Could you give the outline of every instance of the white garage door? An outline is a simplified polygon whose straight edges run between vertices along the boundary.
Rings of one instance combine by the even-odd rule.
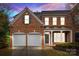
[[[13,44],[14,48],[16,46],[26,46],[26,35],[20,34],[15,34],[17,35],[13,35]]]
[[[41,35],[37,34],[30,34],[32,35],[28,35],[28,39],[27,42],[28,46],[41,46],[42,44],[42,42]]]
[[[65,42],[65,33],[54,33],[54,42]]]

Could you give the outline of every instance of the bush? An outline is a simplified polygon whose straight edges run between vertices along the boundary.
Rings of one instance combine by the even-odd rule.
[[[6,43],[9,48],[10,45],[10,33],[8,31],[6,34]]]
[[[5,48],[10,46],[10,36],[8,31],[4,36],[5,37],[1,37],[3,38],[0,40],[0,48]]]
[[[9,30],[8,24],[9,26],[9,20],[7,19],[9,19],[7,14],[2,11],[0,11],[0,19],[3,19],[1,20],[0,21],[0,49],[1,47],[5,47],[9,44],[7,44],[8,36],[7,35],[9,34],[7,34]]]
[[[0,42],[0,48],[4,47],[3,46],[2,42],[1,44]]]
[[[7,44],[3,43],[5,42],[0,42],[0,49],[3,48],[7,47]]]
[[[56,46],[54,48],[58,50],[62,50],[65,51],[67,49],[74,49],[79,48],[79,42],[76,42],[72,43],[66,43],[56,44]]]

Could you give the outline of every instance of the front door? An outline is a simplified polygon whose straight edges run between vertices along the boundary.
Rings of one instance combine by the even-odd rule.
[[[50,34],[51,33],[47,32],[45,34],[45,45],[48,46],[50,45]]]

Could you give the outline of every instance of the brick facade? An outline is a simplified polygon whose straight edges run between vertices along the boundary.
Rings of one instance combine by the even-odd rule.
[[[41,17],[39,18],[36,14],[33,16],[33,15],[34,14],[30,14],[34,12],[31,12],[27,11],[30,10],[28,8],[24,10],[27,10],[22,14],[23,10],[20,14],[22,15],[19,16],[18,17],[19,13],[15,18],[14,16],[14,21],[16,18],[16,20],[12,25],[11,23],[9,28],[10,30],[10,41],[11,39],[10,47],[12,47],[12,34],[16,32],[22,32],[26,33],[26,35],[31,32],[40,32],[42,36],[42,47],[44,47],[44,30],[46,30],[45,26],[46,27],[50,27],[49,28],[50,31],[51,28],[51,31],[53,27],[53,30],[55,26],[56,27],[60,29],[60,31],[62,27],[66,28],[72,31],[72,33],[70,32],[66,35],[66,39],[68,39],[65,41],[70,42],[71,40],[69,40],[71,35],[72,35],[72,41],[73,43],[75,40],[75,32],[78,31],[79,31],[78,25],[76,28],[74,24],[73,16],[79,14],[77,12],[73,11],[72,10],[67,12],[68,11],[62,11],[64,12],[60,11],[55,13],[54,11],[55,14],[52,13],[52,15],[50,12],[46,12],[45,14],[45,12],[41,12],[39,16]],[[30,24],[24,24],[24,16],[27,12],[28,13],[30,17]],[[60,25],[60,17],[61,17],[64,16],[65,18],[65,25]],[[57,17],[57,25],[52,25],[52,17],[55,17],[53,16]],[[45,17],[49,17],[49,25],[47,26],[44,25],[45,21],[44,20]],[[38,18],[35,18],[37,17],[40,19],[40,21],[44,24],[42,24],[36,19]],[[50,33],[51,35],[51,32],[49,31]],[[66,29],[65,30],[67,33]],[[34,18],[35,15],[36,17],[35,16]]]

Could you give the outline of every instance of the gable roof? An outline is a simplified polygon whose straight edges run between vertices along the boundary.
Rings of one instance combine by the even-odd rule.
[[[42,21],[31,11],[28,7],[25,7],[24,10],[23,10],[18,14],[14,17],[14,19],[9,25],[9,26],[13,24],[15,22],[17,21],[15,20],[19,20],[17,19],[27,11],[34,17],[35,17],[38,22],[43,25]]]

